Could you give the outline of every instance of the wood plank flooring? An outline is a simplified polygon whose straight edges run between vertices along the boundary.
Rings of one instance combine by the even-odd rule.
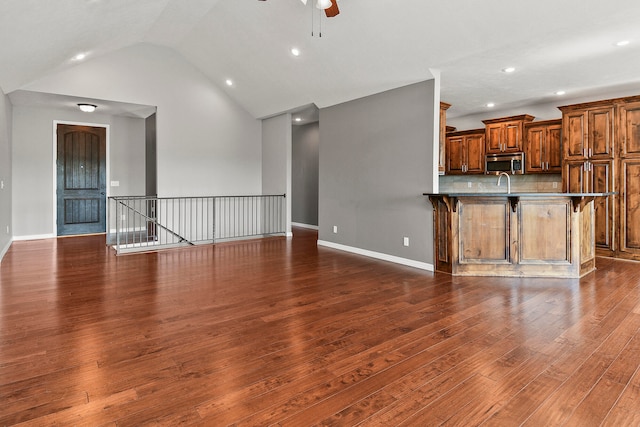
[[[598,270],[580,280],[484,278],[459,278],[422,271],[316,246],[317,233],[295,228],[293,239],[278,238],[117,257],[104,244],[104,235],[14,243],[0,265],[0,426],[139,426],[143,425],[252,426],[434,426],[438,425],[535,426],[640,426],[640,263],[598,258]]]

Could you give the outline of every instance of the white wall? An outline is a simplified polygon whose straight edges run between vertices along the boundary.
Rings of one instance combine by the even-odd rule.
[[[198,70],[173,50],[149,44],[138,44],[86,62],[28,85],[20,89],[157,106],[157,180],[159,196],[218,195],[259,194],[261,189],[261,122],[252,117]]]
[[[12,136],[11,132],[12,112],[12,106],[8,97],[0,89],[0,180],[3,184],[0,189],[0,262],[8,249],[12,241],[12,162],[11,158]]]
[[[18,238],[46,237],[55,235],[54,217],[55,203],[54,189],[55,185],[54,146],[54,121],[77,123],[87,123],[109,126],[108,181],[120,181],[120,187],[107,187],[107,196],[126,195],[144,195],[144,175],[145,137],[144,119],[110,116],[97,113],[90,114],[62,109],[15,106],[13,118],[13,143],[12,163],[17,166],[13,168],[13,235]]]

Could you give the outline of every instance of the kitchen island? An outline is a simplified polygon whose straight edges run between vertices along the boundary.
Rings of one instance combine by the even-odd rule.
[[[565,278],[579,278],[595,269],[595,256],[594,201],[596,197],[608,196],[612,193],[451,193],[437,194],[424,193],[432,203],[434,216],[434,262],[436,270],[462,276],[550,277]]]

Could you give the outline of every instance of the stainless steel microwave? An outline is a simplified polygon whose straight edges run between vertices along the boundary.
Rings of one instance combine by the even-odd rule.
[[[512,153],[488,154],[485,157],[485,174],[493,174],[497,175],[503,172],[510,174],[524,174],[524,153],[520,152]]]

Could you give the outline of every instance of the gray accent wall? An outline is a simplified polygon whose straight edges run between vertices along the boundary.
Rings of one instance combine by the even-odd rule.
[[[319,125],[317,121],[306,125],[293,125],[292,130],[292,222],[297,223],[318,226],[318,218],[319,152]]]
[[[286,221],[286,231],[291,232],[291,164],[292,160],[291,151],[292,140],[291,119],[291,114],[287,113],[277,116],[262,120],[262,194],[286,194],[286,210],[287,214]]]
[[[14,237],[20,238],[46,237],[55,235],[55,213],[54,121],[59,121],[78,124],[108,125],[108,149],[107,196],[130,195],[143,195],[145,190],[145,119],[105,115],[97,113],[90,114],[64,109],[15,106],[13,116],[13,148],[12,152],[13,174],[13,215]],[[118,181],[120,186],[112,187],[110,181]]]
[[[319,227],[319,240],[331,243],[433,265],[433,240],[432,207],[422,193],[437,188],[434,156],[438,122],[436,107],[439,101],[436,79],[403,87],[320,110]],[[409,237],[409,247],[403,245],[404,237]],[[332,232],[335,225],[338,233]]]
[[[13,231],[12,222],[12,161],[11,157],[12,141],[12,106],[8,97],[0,89],[0,180],[3,184],[0,189],[0,262],[11,244]]]

